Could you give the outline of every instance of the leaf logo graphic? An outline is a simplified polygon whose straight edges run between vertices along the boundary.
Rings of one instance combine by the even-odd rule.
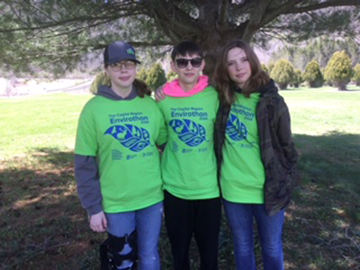
[[[130,47],[128,50],[127,48],[127,53],[130,54],[134,55],[135,53]]]
[[[119,125],[113,126],[109,128],[105,131],[104,135],[108,134],[112,136],[117,140],[125,147],[129,149],[134,152],[139,152],[146,148],[147,146],[151,145],[150,140],[150,133],[146,129],[135,126],[128,124],[123,125],[125,126]]]
[[[191,120],[187,119],[174,119],[169,122],[169,124],[173,130],[178,136],[179,139],[187,145],[193,147],[195,147],[199,145],[204,141],[206,141],[206,131],[204,127],[202,125],[198,124]]]
[[[227,124],[225,133],[229,136],[232,140],[237,141],[245,140],[247,138],[248,132],[246,127],[245,124],[240,121],[235,115],[231,114],[230,115]]]

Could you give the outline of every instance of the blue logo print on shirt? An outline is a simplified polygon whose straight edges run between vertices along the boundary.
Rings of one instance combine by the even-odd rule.
[[[117,140],[125,147],[129,149],[134,152],[139,152],[146,148],[147,146],[151,145],[150,140],[150,133],[146,129],[135,126],[128,124],[123,125],[125,126],[120,125],[116,125],[111,127],[107,129],[104,135],[108,134],[113,136]]]
[[[235,115],[231,114],[230,114],[228,119],[225,133],[229,136],[232,140],[237,141],[245,140],[247,138],[248,132],[248,131],[244,123],[241,122]]]
[[[179,139],[187,145],[193,147],[195,147],[199,145],[204,141],[206,141],[206,131],[204,127],[202,125],[198,124],[191,120],[187,119],[174,119],[169,122],[169,124],[177,135]]]

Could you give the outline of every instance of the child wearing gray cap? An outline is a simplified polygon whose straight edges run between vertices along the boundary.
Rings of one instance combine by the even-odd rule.
[[[104,63],[105,71],[110,78],[111,86],[100,85],[95,97],[91,98],[84,107],[80,115],[77,133],[75,151],[75,175],[80,199],[89,216],[90,228],[96,232],[103,232],[107,231],[108,237],[103,246],[107,251],[102,258],[102,269],[131,269],[156,270],[160,269],[158,246],[163,208],[163,196],[159,154],[156,146],[166,143],[167,133],[163,116],[154,100],[149,96],[150,92],[144,83],[136,79],[136,66],[141,63],[136,57],[135,50],[129,43],[118,41],[107,46],[104,52]]]

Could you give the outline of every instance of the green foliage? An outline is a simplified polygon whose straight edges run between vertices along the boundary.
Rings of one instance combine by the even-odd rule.
[[[332,57],[329,61],[326,67],[324,75],[325,75],[325,79],[331,81],[337,86],[339,90],[346,90],[346,84],[349,82],[353,75],[352,62],[350,58],[345,51],[340,51],[342,52],[335,52]]]
[[[155,63],[147,73],[146,82],[150,89],[155,90],[160,86],[167,82],[165,72],[162,67],[159,63]]]
[[[280,60],[276,62],[274,67],[271,72],[271,76],[277,84],[278,84],[280,89],[286,89],[288,84],[292,82],[294,79],[295,75],[295,71],[293,66],[289,61],[284,59],[280,59]]]
[[[354,75],[352,79],[354,81],[355,81],[357,86],[359,86],[360,84],[360,63],[358,63],[354,68]]]
[[[334,52],[339,51],[345,50],[355,64],[360,62],[360,47],[353,38],[347,38],[335,39],[331,37],[327,36],[322,36],[318,38],[314,38],[308,41],[303,44],[299,44],[286,46],[278,50],[272,54],[270,59],[274,61],[278,59],[283,58],[287,59],[294,64],[294,66],[303,70],[310,61],[315,60],[318,62],[321,68],[325,67],[332,56]]]
[[[267,67],[268,69],[268,74],[271,74],[272,69],[273,69],[275,64],[272,62],[270,62]]]
[[[303,79],[307,82],[310,88],[315,88],[320,87],[323,85],[324,79],[323,81],[323,76],[321,72],[319,64],[316,60],[312,60],[311,62],[307,64],[303,75]]]
[[[171,81],[177,78],[178,77],[177,73],[171,70],[167,75],[167,81]]]
[[[295,69],[295,74],[292,82],[296,88],[299,87],[300,84],[304,81],[302,77],[302,73],[301,70],[297,69],[296,71]]]
[[[97,69],[98,57],[106,45],[116,40],[125,40],[137,47],[142,47],[142,53],[149,49],[161,56],[173,45],[183,40],[197,41],[206,54],[207,66],[212,66],[217,53],[225,43],[237,37],[264,47],[275,37],[292,42],[307,40],[312,37],[336,32],[353,37],[359,36],[359,5],[353,0],[332,1],[328,0],[303,1],[300,6],[298,1],[287,0],[265,1],[197,1],[193,0],[177,1],[156,0],[152,1],[128,1],[98,0],[86,1],[62,0],[30,1],[15,0],[11,1],[0,1],[0,68],[5,71],[10,70],[38,75],[40,70],[50,74],[61,74],[79,68],[79,62],[83,63],[83,70]],[[289,60],[296,59],[296,53],[293,49]]]
[[[98,73],[95,77],[91,85],[90,86],[90,92],[94,94],[97,93],[99,85],[106,85],[110,86],[111,85],[111,81],[109,76],[103,71],[103,72]]]
[[[267,67],[263,62],[261,65],[262,70],[266,72],[267,73],[269,73],[269,71]]]
[[[137,76],[136,76],[138,79],[143,81],[146,82],[147,76],[148,76],[147,71],[145,67],[143,67],[137,72]]]

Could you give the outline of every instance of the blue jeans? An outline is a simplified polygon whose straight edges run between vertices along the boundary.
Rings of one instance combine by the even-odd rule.
[[[224,205],[225,211],[234,239],[234,247],[236,267],[237,270],[255,270],[256,268],[254,250],[253,218],[255,218],[259,234],[264,268],[266,270],[284,270],[283,259],[282,241],[281,237],[284,220],[284,210],[270,217],[266,212],[264,204],[246,204],[234,203],[224,200]]]
[[[161,202],[140,210],[112,214],[106,213],[106,216],[108,224],[107,231],[111,234],[118,237],[123,237],[127,234],[130,235],[136,228],[137,234],[138,257],[139,259],[138,270],[160,270],[160,260],[158,250],[158,244],[161,226],[163,210],[163,202]]]

